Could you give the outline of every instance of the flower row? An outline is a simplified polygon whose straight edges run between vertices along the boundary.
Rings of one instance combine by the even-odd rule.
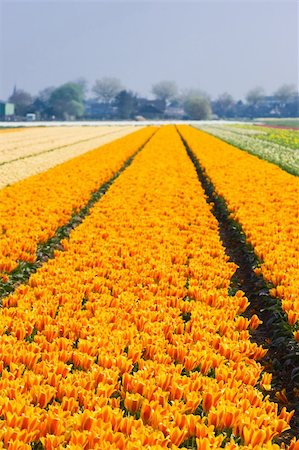
[[[0,189],[34,175],[44,172],[57,165],[97,148],[114,140],[122,137],[134,131],[134,127],[97,127],[97,132],[92,134],[87,134],[75,126],[70,137],[63,126],[58,128],[58,136],[49,135],[47,128],[43,131],[43,139],[39,141],[37,136],[32,137],[32,141],[29,140],[26,134],[22,132],[24,147],[21,142],[15,142],[16,147],[12,149],[7,149],[1,142],[1,134],[0,137],[0,144],[1,148],[0,153],[5,161],[0,163]],[[4,141],[12,141],[5,136]],[[57,141],[60,134],[62,138]],[[6,149],[7,154],[3,155]]]
[[[124,162],[144,144],[154,132],[154,128],[149,127],[87,153],[55,167],[45,173],[33,176],[1,190],[0,196],[0,271],[6,280],[7,274],[16,269],[20,261],[34,262],[36,257],[37,244],[44,243],[55,234],[56,230],[70,220],[71,216],[86,204],[93,192],[110,179],[114,173],[118,171]]]
[[[266,132],[266,127],[259,131],[257,127],[224,125],[207,125],[205,124],[200,126],[201,129],[221,139],[258,157],[278,165],[279,166],[292,174],[299,175],[299,157],[297,149],[299,140],[299,131],[282,130],[276,131],[273,137],[274,132]]]
[[[200,450],[224,448],[230,450],[241,448],[260,450],[275,450],[280,447],[272,443],[273,438],[288,428],[292,415],[284,408],[278,415],[278,407],[265,396],[271,385],[271,376],[265,372],[258,361],[266,352],[250,341],[248,328],[257,328],[259,322],[255,315],[250,321],[239,315],[247,308],[248,300],[241,291],[229,297],[227,291],[236,266],[229,262],[219,238],[217,222],[211,212],[193,166],[174,127],[170,126],[160,129],[117,180],[80,226],[72,232],[69,240],[63,241],[64,251],[60,251],[31,277],[28,285],[22,285],[10,296],[4,299],[0,320],[0,346],[2,370],[0,381],[0,438],[7,449],[28,448],[39,441],[46,449],[97,449],[184,448],[191,445]]]
[[[299,318],[299,286],[297,280],[298,267],[299,233],[298,209],[299,187],[298,178],[283,171],[274,165],[261,160],[242,151],[207,134],[191,128],[183,126],[179,128],[183,136],[203,167],[214,186],[218,194],[224,198],[232,217],[242,225],[247,239],[252,245],[257,255],[262,262],[261,269],[266,280],[275,286],[270,293],[282,299],[282,306],[288,316],[289,324],[295,325],[294,330],[295,337],[299,340],[298,324]]]
[[[69,146],[74,145],[79,142],[92,141],[92,140],[108,134],[112,134],[125,127],[113,127],[109,126],[97,127],[75,127],[38,127],[26,129],[17,129],[22,131],[18,133],[0,134],[0,164],[7,163],[13,160],[22,159],[43,153],[51,152],[55,149],[64,149]],[[128,128],[132,129],[133,127]]]
[[[254,130],[258,139],[264,140],[268,142],[280,145],[284,147],[291,148],[295,150],[299,148],[299,129],[292,129],[276,128],[271,125],[270,126],[264,125],[245,125],[237,125],[235,128],[244,133],[250,132],[250,130]]]

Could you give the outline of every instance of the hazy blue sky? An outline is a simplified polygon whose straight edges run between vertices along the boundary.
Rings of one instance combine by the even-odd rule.
[[[30,1],[22,0],[0,0],[1,7],[0,12],[0,98],[6,99],[12,91],[14,84],[34,94],[44,87],[60,84],[84,76],[91,86],[98,77],[111,76],[119,77],[126,87],[134,90],[141,94],[149,94],[152,83],[166,79],[175,80],[180,88],[194,87],[203,89],[214,97],[226,91],[241,99],[249,89],[257,85],[262,85],[269,94],[284,83],[298,84],[298,0],[272,0],[204,1],[140,0],[136,1],[116,0],[103,1],[45,0]]]

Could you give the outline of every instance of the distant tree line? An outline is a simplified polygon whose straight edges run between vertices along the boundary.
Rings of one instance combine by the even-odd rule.
[[[211,103],[213,112],[217,117],[226,119],[235,118],[247,118],[251,119],[259,117],[271,117],[275,118],[284,117],[299,117],[299,95],[296,90],[295,86],[286,84],[280,87],[271,95],[267,96],[262,87],[256,87],[252,89],[247,93],[245,102],[240,101],[235,101],[233,97],[227,93],[220,95],[216,100]]]
[[[298,117],[298,93],[293,85],[284,85],[268,97],[260,86],[248,91],[245,101],[236,100],[228,93],[223,93],[213,100],[203,91],[196,89],[191,89],[180,92],[175,82],[167,80],[156,83],[151,87],[152,99],[142,97],[124,87],[120,80],[110,77],[103,78],[96,80],[91,90],[91,95],[88,96],[88,86],[86,80],[82,78],[69,82],[57,87],[47,87],[34,97],[24,90],[15,88],[8,101],[15,104],[15,119],[23,119],[28,113],[35,114],[38,120],[68,120],[87,119],[92,120],[165,119],[188,119],[201,120],[213,118],[226,119],[267,117]]]

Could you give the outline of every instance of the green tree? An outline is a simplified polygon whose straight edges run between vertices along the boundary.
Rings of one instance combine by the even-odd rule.
[[[33,110],[37,115],[39,119],[49,119],[53,114],[52,110],[49,104],[49,100],[52,93],[55,89],[55,87],[47,87],[40,91],[33,101]]]
[[[48,103],[52,93],[54,92],[56,88],[54,86],[50,86],[43,89],[38,93],[37,98],[39,98],[42,102],[47,103]]]
[[[81,86],[75,83],[70,82],[62,85],[54,90],[50,96],[49,100],[49,104],[52,109],[54,115],[58,118],[66,120],[81,117],[84,112],[84,107],[83,103],[84,97],[83,91]]]
[[[210,118],[211,116],[211,108],[209,100],[206,97],[190,95],[185,98],[185,99],[183,104],[185,113],[189,116],[190,119],[195,120],[206,120]]]
[[[135,94],[130,91],[123,90],[116,96],[115,101],[115,106],[116,104],[118,110],[118,114],[121,119],[132,119],[134,116],[136,112],[137,102],[137,98]]]

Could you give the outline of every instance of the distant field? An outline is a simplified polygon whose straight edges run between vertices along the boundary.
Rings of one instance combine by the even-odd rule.
[[[215,122],[212,124],[198,124],[197,127],[204,131],[221,139],[226,142],[261,158],[277,165],[288,172],[294,175],[299,175],[299,130],[273,128],[269,126],[258,126],[254,124],[247,124],[219,123]]]
[[[6,186],[35,174],[46,171],[50,168],[91,150],[99,147],[111,141],[124,136],[135,130],[134,126],[95,126],[85,127],[73,126],[71,127],[47,127],[17,128],[0,130],[0,189]],[[18,133],[12,132],[22,130]]]
[[[11,132],[20,131],[24,128],[18,127],[14,128],[10,128],[2,127],[0,125],[0,133]]]
[[[269,119],[265,118],[267,119],[256,119],[260,122],[269,125],[279,126],[288,127],[292,127],[299,128],[299,118],[285,118]]]

